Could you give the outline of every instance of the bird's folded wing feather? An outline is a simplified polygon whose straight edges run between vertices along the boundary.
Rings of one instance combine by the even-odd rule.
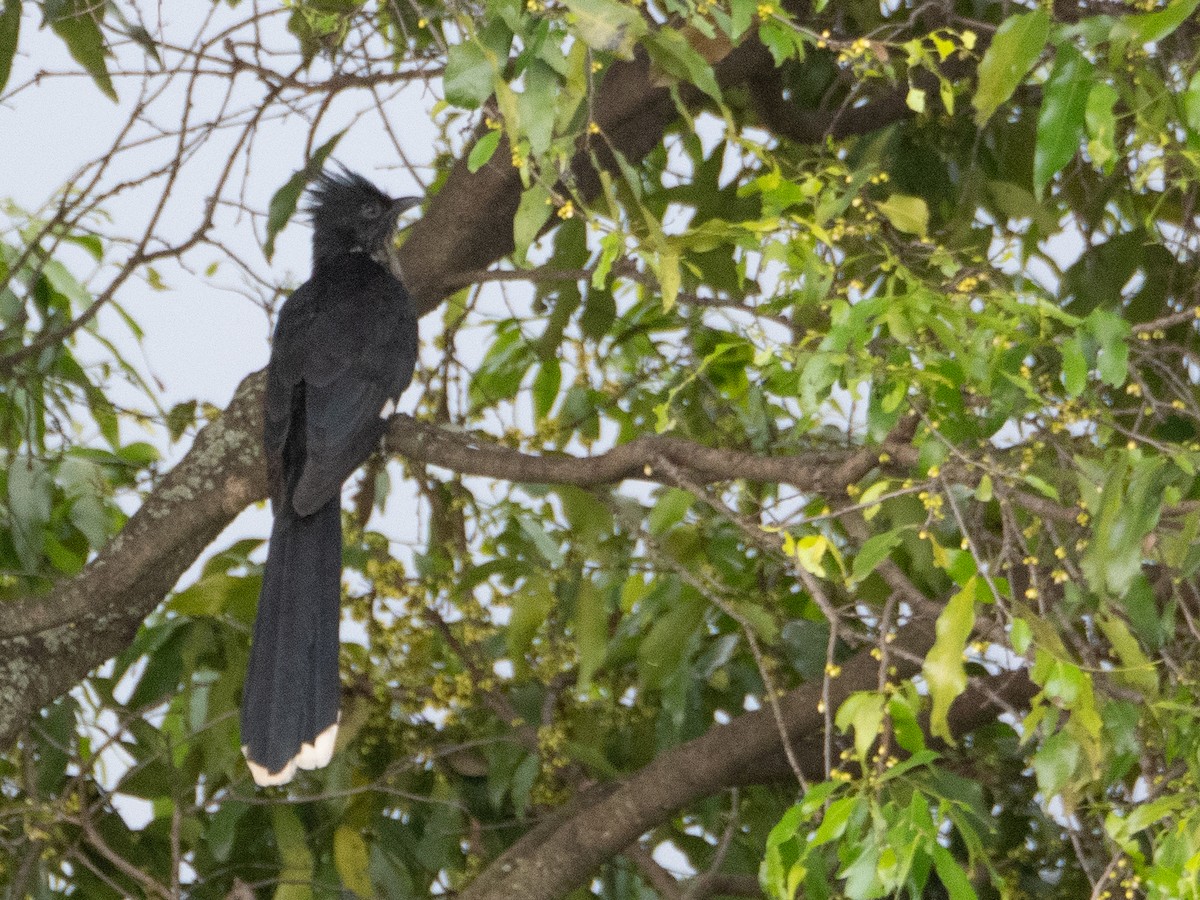
[[[380,416],[389,400],[395,400],[410,381],[416,354],[407,352],[406,327],[394,296],[374,297],[360,308],[335,305],[318,314],[313,331],[323,336],[319,345],[311,349],[304,362],[306,437],[306,460],[293,497],[293,505],[302,516],[318,508],[340,491],[342,484],[378,445],[387,422]]]

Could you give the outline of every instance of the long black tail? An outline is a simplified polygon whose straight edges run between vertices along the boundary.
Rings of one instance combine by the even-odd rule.
[[[257,785],[274,785],[289,782],[298,768],[311,769],[326,765],[332,754],[339,712],[340,686],[338,665],[342,536],[339,499],[337,495],[313,514],[301,517],[285,503],[276,508],[243,696],[241,727],[243,750]]]

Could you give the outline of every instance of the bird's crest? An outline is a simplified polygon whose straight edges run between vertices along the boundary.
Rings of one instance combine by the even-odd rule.
[[[337,171],[323,170],[309,189],[308,200],[305,209],[315,225],[331,214],[337,216],[356,210],[364,203],[374,200],[385,205],[393,203],[392,198],[362,176],[339,164]]]
[[[382,264],[392,238],[397,218],[403,211],[418,202],[417,198],[394,199],[360,175],[340,166],[335,170],[325,170],[316,179],[310,189],[305,209],[313,226],[314,261],[364,251]]]

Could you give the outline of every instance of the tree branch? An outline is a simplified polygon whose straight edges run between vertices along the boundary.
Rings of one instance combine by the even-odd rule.
[[[263,379],[258,372],[243,381],[223,416],[202,429],[190,451],[148,496],[123,529],[78,576],[64,581],[48,594],[0,605],[0,746],[11,742],[31,714],[78,682],[90,669],[127,647],[141,621],[158,604],[192,562],[240,511],[265,495],[265,476],[258,436]]]
[[[600,864],[632,846],[640,836],[671,818],[677,811],[698,800],[732,787],[771,782],[790,775],[775,721],[766,709],[744,714],[725,726],[715,726],[703,735],[660,755],[637,773],[615,784],[597,787],[594,797],[583,796],[571,815],[524,837],[494,862],[460,893],[460,900],[498,900],[521,896],[522,900],[556,900],[585,882]],[[803,685],[780,698],[786,729],[805,771],[816,779],[823,778],[823,714],[817,710],[822,688],[820,681]],[[952,731],[959,736],[993,720],[998,711],[992,697],[1015,705],[1027,702],[1037,688],[1021,674],[1007,673],[974,683],[951,707],[949,720]],[[839,706],[853,691],[874,689],[879,665],[866,648],[843,663],[841,675],[832,683],[830,702]],[[895,643],[908,651],[895,660],[896,678],[912,677],[932,643],[934,628],[928,620],[917,620],[904,629]]]
[[[266,497],[262,456],[256,440],[262,387],[261,372],[245,378],[222,418],[202,429],[192,449],[151,495],[118,535],[79,576],[64,582],[48,595],[23,599],[0,607],[0,639],[43,633],[105,614],[128,612],[140,619],[152,609],[192,560],[188,559],[156,598],[143,591],[148,579],[161,580],[161,562],[182,550],[194,550],[193,559],[244,507]],[[807,492],[839,492],[877,466],[882,447],[769,456],[702,445],[689,440],[658,436],[643,437],[594,456],[534,455],[494,443],[493,438],[450,431],[400,413],[393,417],[387,437],[387,449],[417,463],[442,467],[457,473],[525,483],[595,486],[635,479],[674,485],[679,480],[670,473],[686,472],[689,482],[705,484],[736,479],[790,485]],[[908,459],[911,447],[887,447],[893,458]]]
[[[694,483],[703,484],[741,480],[789,485],[806,492],[840,491],[879,465],[879,456],[884,447],[765,456],[737,450],[706,446],[689,440],[663,436],[644,436],[595,456],[578,457],[563,453],[532,455],[494,443],[493,439],[447,430],[402,414],[393,417],[386,439],[388,449],[413,461],[447,468],[460,474],[482,476],[515,482],[593,486],[635,479],[674,485],[671,469],[684,471]],[[911,461],[911,447],[890,445],[885,448],[894,459]]]
[[[221,418],[202,429],[190,451],[147,498],[116,538],[77,576],[61,583],[46,596],[30,597],[0,607],[0,744],[10,743],[31,713],[68,689],[94,667],[126,647],[142,619],[152,611],[199,554],[240,511],[267,495],[258,435],[264,378],[257,372],[244,380]],[[592,457],[534,455],[398,415],[389,429],[388,447],[415,462],[440,466],[460,473],[527,483],[594,485],[618,483],[628,477],[674,485],[673,471],[685,473],[690,482],[705,484],[740,479],[792,485],[802,491],[838,493],[878,465],[879,448],[766,456],[702,445],[675,437],[647,436]],[[898,462],[909,460],[912,448],[898,445],[887,449]]]

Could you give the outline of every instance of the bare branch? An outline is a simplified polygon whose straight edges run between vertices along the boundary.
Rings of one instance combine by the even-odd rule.
[[[818,492],[842,489],[877,466],[881,448],[868,448],[852,451],[820,451],[774,456],[765,456],[737,450],[705,446],[689,440],[660,436],[644,436],[595,456],[577,457],[566,454],[533,455],[416,420],[404,414],[394,416],[387,437],[387,448],[412,460],[449,469],[462,474],[479,475],[516,482],[592,486],[636,479],[674,485],[676,481],[670,473],[671,466],[685,473],[692,481],[704,484],[737,480],[757,481],[789,485],[803,491]],[[888,447],[888,453],[909,456],[902,447]]]

